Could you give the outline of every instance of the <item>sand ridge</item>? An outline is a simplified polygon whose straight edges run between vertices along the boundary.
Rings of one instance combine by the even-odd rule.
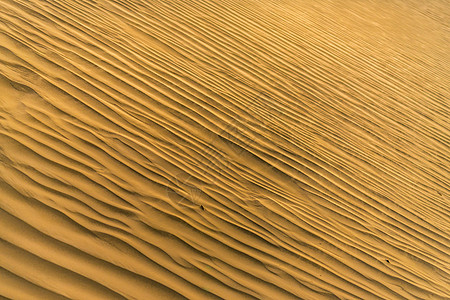
[[[448,299],[450,295],[450,143],[449,120],[450,112],[449,8],[445,0],[419,1],[214,1],[123,1],[3,0],[0,4],[0,216],[0,296],[12,299],[379,299]]]

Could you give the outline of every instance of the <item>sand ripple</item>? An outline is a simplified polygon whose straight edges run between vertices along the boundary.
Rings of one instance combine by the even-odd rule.
[[[334,299],[448,299],[450,295],[450,108],[449,6],[446,0],[362,1],[239,1],[1,0],[0,11],[0,296],[13,299]]]

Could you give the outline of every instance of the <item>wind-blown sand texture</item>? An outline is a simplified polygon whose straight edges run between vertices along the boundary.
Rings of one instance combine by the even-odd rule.
[[[217,1],[190,0],[174,1],[111,0],[0,0],[0,296],[11,299],[335,299],[450,299],[450,108],[450,6],[447,0],[348,1],[284,0]]]

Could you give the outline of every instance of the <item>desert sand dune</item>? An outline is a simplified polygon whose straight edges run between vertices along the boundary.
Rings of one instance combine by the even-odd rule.
[[[10,299],[450,299],[450,6],[447,0],[347,1],[272,1],[212,1],[190,0],[175,1],[1,0],[0,9],[0,297]]]

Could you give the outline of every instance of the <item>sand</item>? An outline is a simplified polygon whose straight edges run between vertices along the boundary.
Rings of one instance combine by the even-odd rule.
[[[445,0],[348,1],[304,0],[218,1],[188,0],[174,1],[110,0],[1,0],[0,5],[0,297],[4,299],[450,299],[450,4]]]

